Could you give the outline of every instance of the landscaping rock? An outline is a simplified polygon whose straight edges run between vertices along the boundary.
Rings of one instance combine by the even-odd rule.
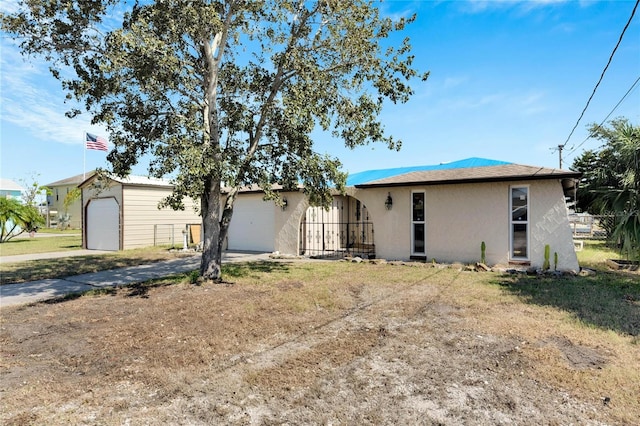
[[[579,276],[585,277],[588,276],[594,276],[596,275],[596,271],[586,268],[582,268],[579,273]]]
[[[475,266],[477,271],[487,272],[491,270],[486,264],[479,262],[475,264]]]

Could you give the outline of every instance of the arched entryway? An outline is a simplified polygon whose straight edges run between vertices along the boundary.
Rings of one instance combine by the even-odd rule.
[[[361,201],[349,196],[335,196],[328,211],[322,207],[309,207],[302,218],[300,225],[300,254],[311,257],[334,258],[339,258],[347,256],[359,256],[365,258],[375,258],[375,243],[373,222],[366,207]]]

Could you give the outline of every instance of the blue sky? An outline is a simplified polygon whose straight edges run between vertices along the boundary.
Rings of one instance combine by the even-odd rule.
[[[385,13],[402,15],[413,12],[418,14],[417,20],[405,33],[411,38],[416,66],[432,73],[427,81],[414,83],[415,95],[408,104],[389,105],[382,115],[387,131],[404,142],[399,152],[387,150],[383,145],[372,145],[350,150],[341,146],[340,142],[317,135],[317,150],[340,157],[346,171],[355,172],[372,169],[436,164],[472,157],[479,157],[537,166],[558,167],[558,153],[552,149],[565,143],[595,86],[633,10],[636,0],[598,1],[535,0],[458,1],[392,1],[381,4]],[[7,38],[1,39],[0,177],[18,181],[36,176],[39,183],[45,184],[107,165],[105,152],[83,150],[83,133],[87,131],[109,138],[103,129],[89,125],[90,119],[85,116],[71,120],[63,116],[67,108],[59,83],[49,75],[46,64],[32,58],[26,62]],[[638,11],[626,33],[588,109],[564,150],[563,168],[568,168],[575,157],[585,150],[598,148],[601,142],[587,138],[586,125],[602,122],[640,76],[640,15]],[[609,119],[624,116],[636,124],[640,123],[640,83],[616,109]],[[14,1],[4,1],[0,8],[6,11],[15,6]],[[145,175],[147,171],[141,165],[133,173]]]

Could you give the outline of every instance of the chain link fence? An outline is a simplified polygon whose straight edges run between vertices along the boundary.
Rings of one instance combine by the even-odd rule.
[[[596,215],[592,215],[588,213],[575,213],[573,214],[569,214],[569,220],[574,239],[597,240],[608,240],[611,236],[621,217],[621,216],[614,214]]]
[[[175,226],[172,224],[154,224],[154,246],[164,245],[168,245],[175,246]]]

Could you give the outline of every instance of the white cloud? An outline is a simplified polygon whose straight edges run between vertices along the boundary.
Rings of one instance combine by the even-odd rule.
[[[83,144],[82,136],[84,131],[99,131],[90,125],[90,117],[82,116],[72,119],[66,117],[65,112],[73,107],[73,103],[65,103],[65,94],[57,81],[49,74],[47,64],[37,59],[29,58],[25,59],[20,54],[16,45],[4,38],[2,45],[2,56],[0,61],[2,90],[1,101],[2,121],[14,124],[27,130],[35,137],[52,142],[68,144]]]
[[[380,11],[382,16],[397,21],[408,18],[416,11],[419,6],[419,2],[406,2],[390,2],[389,3],[383,2],[380,3]],[[403,7],[399,7],[400,4]]]
[[[39,57],[35,56],[26,57],[21,55],[18,43],[4,32],[0,41],[2,54],[0,58],[1,97],[0,102],[1,111],[0,115],[3,122],[14,124],[24,129],[34,137],[43,139],[54,143],[75,144],[83,143],[83,131],[107,135],[103,128],[90,125],[91,119],[87,114],[70,119],[65,116],[65,112],[79,105],[73,101],[66,101],[64,92],[59,81],[54,78],[49,71],[49,65]],[[121,22],[124,11],[129,6],[116,3],[111,9],[105,21],[115,25]],[[8,14],[16,13],[20,8],[20,2],[16,0],[0,1],[0,12]]]
[[[502,92],[474,95],[467,95],[450,98],[445,99],[438,108],[440,108],[451,111],[468,110],[485,110],[500,111],[507,115],[528,116],[532,116],[549,110],[547,103],[546,94],[540,91],[530,91],[528,92]]]
[[[464,10],[469,13],[481,13],[488,10],[498,9],[517,8],[525,11],[529,11],[534,9],[551,5],[565,3],[570,0],[468,0],[464,6]]]
[[[14,13],[18,11],[19,9],[19,2],[16,0],[3,0],[0,4],[0,12],[8,14]]]
[[[443,87],[446,91],[446,89],[451,89],[460,86],[470,80],[467,76],[451,76],[445,78],[443,83]]]

